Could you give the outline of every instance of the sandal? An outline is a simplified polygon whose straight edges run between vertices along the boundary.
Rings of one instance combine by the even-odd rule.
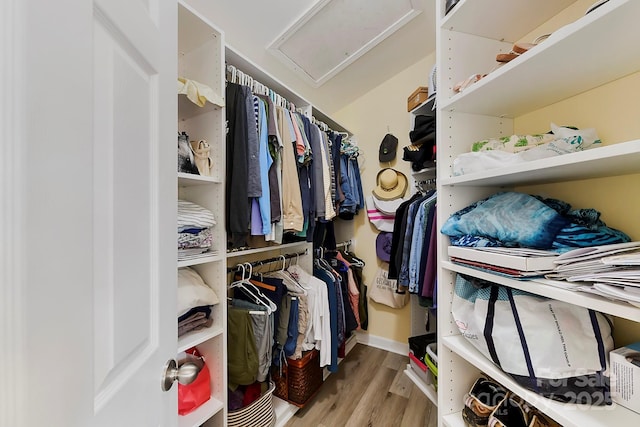
[[[204,140],[197,141],[191,141],[190,143],[191,149],[195,158],[195,164],[197,168],[200,175],[205,176],[211,176],[211,171],[213,164],[213,162],[210,156],[210,145]]]
[[[522,54],[526,52],[548,38],[551,34],[545,34],[537,38],[531,43],[515,43],[509,53],[499,54],[496,55],[496,61],[503,63],[507,63],[516,58]]]
[[[457,93],[461,92],[469,86],[486,76],[486,74],[474,74],[464,80],[458,83],[453,87],[454,92]]]
[[[513,394],[509,394],[494,411],[490,414],[488,422],[488,427],[562,427],[560,424],[540,413],[537,409],[533,408],[526,402],[518,396]]]

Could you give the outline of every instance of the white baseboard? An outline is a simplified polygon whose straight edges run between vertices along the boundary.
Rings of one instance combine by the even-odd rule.
[[[408,343],[404,343],[388,339],[383,337],[371,335],[367,333],[360,332],[356,332],[356,337],[358,342],[372,347],[379,348],[391,352],[403,355],[408,355],[409,349]]]

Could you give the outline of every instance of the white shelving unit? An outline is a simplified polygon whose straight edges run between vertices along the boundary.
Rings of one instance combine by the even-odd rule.
[[[224,41],[222,33],[186,4],[178,2],[178,76],[204,84],[212,88],[216,95],[213,103],[208,102],[202,107],[197,106],[184,95],[178,95],[178,130],[187,132],[191,140],[203,139],[210,143],[213,166],[211,177],[178,173],[178,197],[195,203],[212,211],[217,224],[213,228],[213,244],[211,256],[177,262],[177,267],[191,267],[199,273],[205,282],[214,290],[221,302],[212,309],[213,325],[207,329],[189,332],[178,339],[178,353],[194,346],[203,354],[211,375],[211,399],[188,415],[179,416],[179,427],[220,426],[226,425],[227,390],[226,321],[226,240],[224,224],[225,130],[224,95]]]
[[[444,17],[445,0],[438,0],[436,4],[438,85],[437,115],[438,177],[438,223],[443,224],[452,214],[476,201],[500,191],[517,190],[520,186],[543,185],[548,189],[547,197],[553,197],[553,190],[567,182],[636,175],[640,173],[640,140],[606,141],[608,145],[582,152],[461,176],[452,176],[452,163],[457,156],[468,151],[473,141],[489,137],[509,136],[515,132],[516,121],[522,116],[554,105],[640,71],[640,56],[628,54],[640,37],[640,27],[636,22],[640,12],[640,2],[631,0],[612,0],[592,12],[556,29],[548,39],[526,53],[499,68],[460,93],[454,93],[453,86],[473,74],[487,72],[495,67],[495,54],[509,51],[513,43],[522,40],[574,4],[575,0],[542,1],[526,0],[462,0]],[[448,236],[440,235],[438,242],[438,396],[439,426],[464,427],[461,415],[465,395],[482,372],[494,378],[564,426],[586,427],[640,424],[640,415],[618,405],[600,407],[568,405],[546,399],[521,387],[464,339],[450,315],[456,273],[462,273],[614,315],[632,322],[640,322],[640,309],[633,306],[563,289],[543,280],[518,281],[453,264],[447,257]],[[613,207],[594,205],[605,214]]]
[[[352,133],[316,108],[308,101],[240,53],[224,44],[224,34],[211,23],[215,17],[207,15],[213,11],[194,0],[179,0],[179,76],[198,81],[212,87],[219,96],[211,103],[199,108],[181,95],[178,100],[178,131],[186,130],[191,139],[205,139],[211,144],[211,156],[214,162],[212,177],[196,176],[182,173],[178,174],[179,186],[179,197],[195,202],[212,211],[217,222],[214,233],[214,253],[210,256],[177,263],[179,267],[190,266],[197,270],[223,301],[227,295],[228,268],[244,262],[252,262],[287,254],[302,253],[297,261],[308,271],[312,270],[312,244],[306,241],[226,252],[225,217],[225,163],[226,129],[224,103],[226,64],[232,65],[293,103],[304,114],[322,121],[335,131]],[[180,338],[178,352],[195,345],[204,354],[212,374],[212,399],[188,416],[180,418],[180,427],[199,426],[225,426],[227,422],[227,365],[226,342],[227,338],[226,305],[222,302],[214,310],[214,325],[204,331],[196,331]],[[274,397],[274,404],[278,426],[283,425],[300,408]],[[354,338],[347,347],[348,352],[355,344]]]
[[[179,173],[179,196],[212,210],[217,222],[214,235],[215,253],[210,256],[177,263],[179,267],[190,266],[197,270],[223,301],[227,294],[228,268],[244,262],[252,262],[285,254],[302,253],[297,261],[310,272],[312,268],[312,245],[306,241],[226,252],[226,238],[224,226],[225,188],[225,122],[224,103],[225,63],[235,67],[271,89],[291,102],[307,116],[313,116],[329,125],[335,131],[351,133],[319,110],[312,107],[311,103],[290,89],[276,78],[230,47],[225,45],[223,34],[212,25],[206,14],[190,5],[196,3],[188,0],[180,0],[179,5],[179,75],[211,86],[220,96],[213,104],[209,103],[200,109],[181,95],[178,100],[179,114],[178,131],[186,130],[191,139],[204,139],[210,142],[214,164],[212,178]],[[180,427],[199,426],[225,426],[227,422],[227,405],[226,304],[222,303],[214,309],[214,325],[206,330],[188,334],[179,340],[179,352],[194,345],[203,353],[208,363],[212,359],[212,399],[188,416],[180,418]],[[274,397],[274,404],[278,426],[284,425],[299,408]],[[354,339],[348,350],[356,343]]]

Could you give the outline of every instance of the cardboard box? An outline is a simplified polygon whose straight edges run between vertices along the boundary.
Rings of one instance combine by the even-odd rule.
[[[453,246],[448,246],[448,254],[450,257],[480,262],[496,266],[506,267],[512,269],[522,271],[546,271],[553,270],[555,266],[554,260],[557,258],[557,254],[550,254],[543,256],[533,256],[515,255],[519,250],[513,249],[513,254],[509,254],[509,249],[502,248],[502,254],[493,248],[473,248]]]
[[[610,364],[611,372],[610,377],[611,397],[614,402],[635,412],[640,413],[640,341],[627,346],[613,350],[610,354]]]
[[[408,103],[407,107],[409,112],[427,100],[428,96],[428,87],[418,87],[408,98]]]

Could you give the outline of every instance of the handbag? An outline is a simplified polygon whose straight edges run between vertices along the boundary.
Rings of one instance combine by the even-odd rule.
[[[195,164],[193,152],[191,147],[189,143],[189,136],[184,132],[178,134],[177,146],[178,156],[178,164],[177,166],[178,172],[194,174],[198,174],[198,170]]]
[[[610,404],[608,378],[604,376],[608,363],[609,352],[614,349],[611,321],[600,312],[499,285],[479,279],[457,274],[452,306],[452,316],[460,332],[472,345],[525,388],[549,398],[564,402],[597,405]]]
[[[203,362],[203,366],[195,380],[189,384],[185,385],[178,383],[178,411],[179,415],[185,415],[193,411],[210,399],[211,393],[211,376],[207,364]],[[194,346],[193,348],[186,350],[187,357],[183,362],[189,360],[190,356],[194,356],[204,361],[203,357]]]
[[[397,280],[388,278],[389,263],[382,262],[376,273],[372,284],[368,293],[371,299],[376,302],[386,305],[393,308],[403,308],[409,301],[411,295],[407,292],[398,292]]]

